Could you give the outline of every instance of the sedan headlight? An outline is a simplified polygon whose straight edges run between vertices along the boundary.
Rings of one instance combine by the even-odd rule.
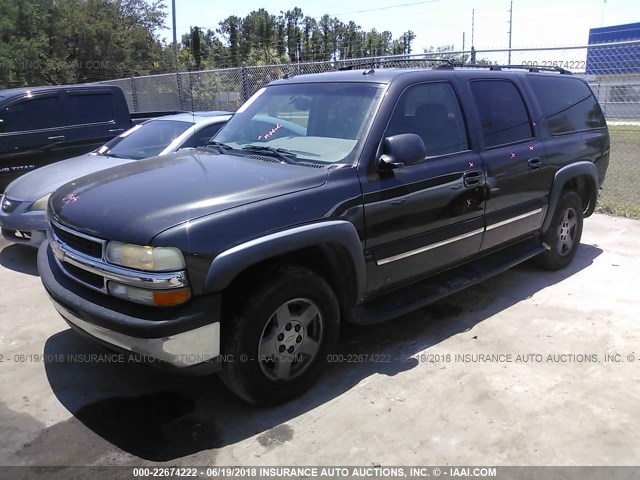
[[[186,266],[183,255],[179,249],[172,247],[162,247],[140,246],[112,241],[107,244],[106,253],[106,257],[107,261],[113,264],[138,270],[160,272],[184,270]]]
[[[48,193],[40,198],[34,202],[33,203],[29,208],[30,211],[42,211],[46,210],[48,201],[52,193]]]

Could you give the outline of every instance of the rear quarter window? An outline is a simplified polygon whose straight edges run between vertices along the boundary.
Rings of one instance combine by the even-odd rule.
[[[547,125],[553,134],[561,134],[605,127],[606,123],[599,105],[593,94],[587,85],[578,79],[537,75],[530,75],[528,80],[534,91],[546,119]]]

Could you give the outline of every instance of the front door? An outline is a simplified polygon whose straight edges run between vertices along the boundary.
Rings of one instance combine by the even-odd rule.
[[[47,163],[52,149],[59,143],[60,109],[60,99],[58,93],[47,93],[34,95],[28,94],[17,100],[3,107],[0,111],[0,120],[2,120],[2,130],[0,130],[0,192],[13,180],[24,173]]]
[[[423,162],[400,168],[378,172],[361,180],[364,197],[366,244],[369,261],[369,292],[374,293],[440,270],[478,252],[482,241],[484,221],[484,175],[479,154],[470,149],[465,122],[455,90],[451,83],[443,81],[411,85],[400,96],[383,138],[402,133],[415,133],[423,139],[427,154]]]

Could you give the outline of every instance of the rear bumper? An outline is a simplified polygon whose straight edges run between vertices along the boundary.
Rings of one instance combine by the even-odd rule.
[[[164,367],[173,367],[183,373],[210,373],[219,369],[220,343],[220,300],[218,296],[195,298],[182,307],[163,309],[133,304],[89,289],[68,278],[59,267],[47,241],[40,248],[38,254],[38,267],[42,282],[58,312],[74,329],[117,351],[131,352],[142,358],[142,361]]]

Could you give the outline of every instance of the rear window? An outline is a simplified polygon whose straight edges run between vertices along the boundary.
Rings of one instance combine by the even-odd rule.
[[[553,134],[560,134],[605,127],[605,119],[594,95],[585,83],[578,79],[573,79],[536,75],[530,75],[528,80],[534,91],[541,107],[549,128]]]
[[[77,125],[106,122],[114,120],[113,104],[111,94],[107,93],[101,93],[97,94],[72,94],[67,97],[69,112],[64,121],[68,125]]]

